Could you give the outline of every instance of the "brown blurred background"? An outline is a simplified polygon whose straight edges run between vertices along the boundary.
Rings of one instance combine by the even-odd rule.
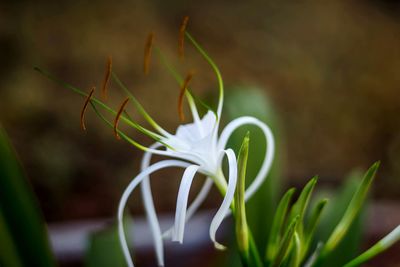
[[[387,0],[351,1],[340,0],[334,1],[214,1],[209,3],[197,1],[41,1],[4,1],[0,2],[0,120],[8,131],[37,193],[46,218],[50,223],[76,219],[114,217],[120,194],[127,183],[138,171],[141,152],[114,139],[111,132],[91,111],[87,115],[87,133],[81,132],[79,125],[79,113],[84,100],[45,78],[32,69],[36,65],[49,70],[58,77],[87,90],[93,85],[101,86],[107,55],[113,55],[114,69],[131,88],[143,104],[158,121],[172,131],[179,122],[176,107],[179,87],[157,60],[153,58],[151,74],[145,77],[142,72],[143,50],[146,36],[151,31],[155,32],[156,42],[182,71],[196,69],[193,87],[201,98],[216,91],[215,79],[208,67],[193,49],[187,47],[187,60],[183,63],[177,60],[177,37],[179,24],[184,15],[190,15],[189,31],[200,41],[220,67],[227,87],[246,85],[264,88],[280,119],[285,146],[281,148],[285,156],[284,172],[289,184],[303,185],[313,174],[320,174],[322,183],[337,185],[348,172],[357,167],[365,168],[380,159],[382,163],[374,188],[374,197],[381,201],[399,202],[400,195],[400,2]],[[175,204],[175,190],[179,179],[171,177],[169,182],[154,182],[155,194],[159,196],[157,206],[162,211],[172,210]],[[116,108],[124,97],[112,88],[110,104]],[[131,206],[136,211],[142,210],[140,201],[132,201]],[[149,144],[139,133],[131,133],[134,138]],[[205,206],[213,206],[213,199],[209,199]]]

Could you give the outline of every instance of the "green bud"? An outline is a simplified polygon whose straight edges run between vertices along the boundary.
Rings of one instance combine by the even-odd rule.
[[[243,141],[239,152],[238,159],[238,176],[237,185],[235,193],[235,209],[236,213],[235,220],[235,228],[238,248],[243,260],[248,262],[249,252],[249,235],[247,221],[246,217],[245,202],[245,185],[246,169],[248,157],[249,145],[249,133],[248,131]]]

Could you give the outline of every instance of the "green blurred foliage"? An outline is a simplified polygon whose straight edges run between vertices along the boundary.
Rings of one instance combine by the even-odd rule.
[[[335,211],[329,210],[327,216],[323,215],[323,210],[327,203],[327,199],[317,200],[313,206],[311,217],[307,220],[304,218],[307,212],[317,180],[316,176],[306,184],[295,202],[288,206],[294,191],[290,188],[281,200],[273,218],[273,225],[270,239],[264,240],[267,244],[264,264],[255,264],[242,256],[243,266],[250,267],[268,266],[273,267],[297,267],[301,266],[310,267],[337,267],[342,266],[357,256],[363,229],[360,218],[366,202],[369,190],[374,179],[380,163],[378,162],[372,165],[354,187],[353,180],[349,179],[350,183],[345,184],[343,191],[332,197]],[[388,248],[400,239],[399,225],[390,237],[390,241],[383,241],[386,245],[377,245],[375,250],[370,251],[369,258],[375,257]],[[322,231],[314,235],[314,230],[316,226]],[[318,220],[322,216],[325,220]]]
[[[40,212],[39,206],[30,185],[25,176],[23,171],[5,132],[0,124],[0,238],[0,245],[1,249],[0,256],[0,265],[5,266],[14,266],[18,267],[27,266],[35,266],[50,267],[55,266],[54,259],[50,249],[45,223]]]
[[[361,181],[363,173],[360,171],[356,170],[346,177],[344,184],[341,187],[334,191],[328,192],[321,191],[316,194],[315,199],[328,198],[329,202],[324,212],[319,225],[317,228],[315,238],[312,247],[316,249],[319,240],[327,240],[334,229],[341,219]],[[342,242],[337,247],[329,256],[326,261],[327,267],[337,267],[342,266],[353,258],[359,253],[365,232],[365,217],[366,219],[365,209],[368,204],[367,200],[359,214],[354,220]]]
[[[86,254],[86,258],[85,267],[107,267],[111,266],[118,267],[126,267],[127,265],[122,251],[116,226],[113,226],[92,234],[89,241],[89,246]]]

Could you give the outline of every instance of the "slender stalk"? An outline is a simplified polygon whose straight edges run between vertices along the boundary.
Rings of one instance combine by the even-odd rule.
[[[395,228],[395,229],[369,249],[351,261],[345,265],[343,266],[346,267],[354,267],[359,266],[372,258],[386,250],[395,243],[400,240],[400,225]]]

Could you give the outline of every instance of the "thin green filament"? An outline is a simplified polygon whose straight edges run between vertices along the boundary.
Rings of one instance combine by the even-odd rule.
[[[135,141],[122,132],[121,130],[117,129],[118,134],[120,135],[122,139],[123,139],[132,145],[136,147],[141,150],[145,151],[149,150],[144,146]],[[90,103],[97,116],[103,120],[108,126],[112,128],[114,127],[112,123],[106,118],[105,118],[97,108],[95,104],[91,99]]]
[[[219,98],[218,110],[217,112],[219,116],[221,114],[223,101],[224,95],[224,88],[222,76],[219,69],[215,63],[211,58],[205,51],[191,35],[187,32],[185,32],[187,38],[191,41],[193,45],[210,65],[216,74],[219,86]]]
[[[183,78],[167,59],[164,55],[160,48],[156,47],[155,46],[155,50],[161,61],[161,62],[166,68],[178,83],[180,85],[182,84],[183,80]],[[196,102],[198,103],[206,109],[211,110],[216,116],[218,120],[218,115],[216,111],[203,101],[194,94],[190,87],[187,87],[185,94],[186,97],[191,108],[194,108],[197,113],[197,109],[195,103]]]
[[[34,67],[35,70],[57,83],[64,87],[65,87],[82,96],[86,97],[89,95],[86,93],[82,90],[70,84],[60,80],[56,78],[48,72],[37,67]],[[122,115],[120,119],[128,125],[138,130],[144,134],[157,141],[161,140],[163,138],[162,136],[147,129],[141,126],[137,123]],[[91,98],[91,103],[94,103],[113,115],[115,115],[118,113],[116,111],[101,101],[94,97]]]
[[[162,134],[167,135],[169,135],[167,131],[163,129],[160,125],[156,123],[154,119],[150,116],[139,102],[133,95],[127,87],[123,83],[114,72],[112,72],[112,76],[114,80],[118,85],[129,97],[136,108],[139,112],[146,120],[151,126]]]

